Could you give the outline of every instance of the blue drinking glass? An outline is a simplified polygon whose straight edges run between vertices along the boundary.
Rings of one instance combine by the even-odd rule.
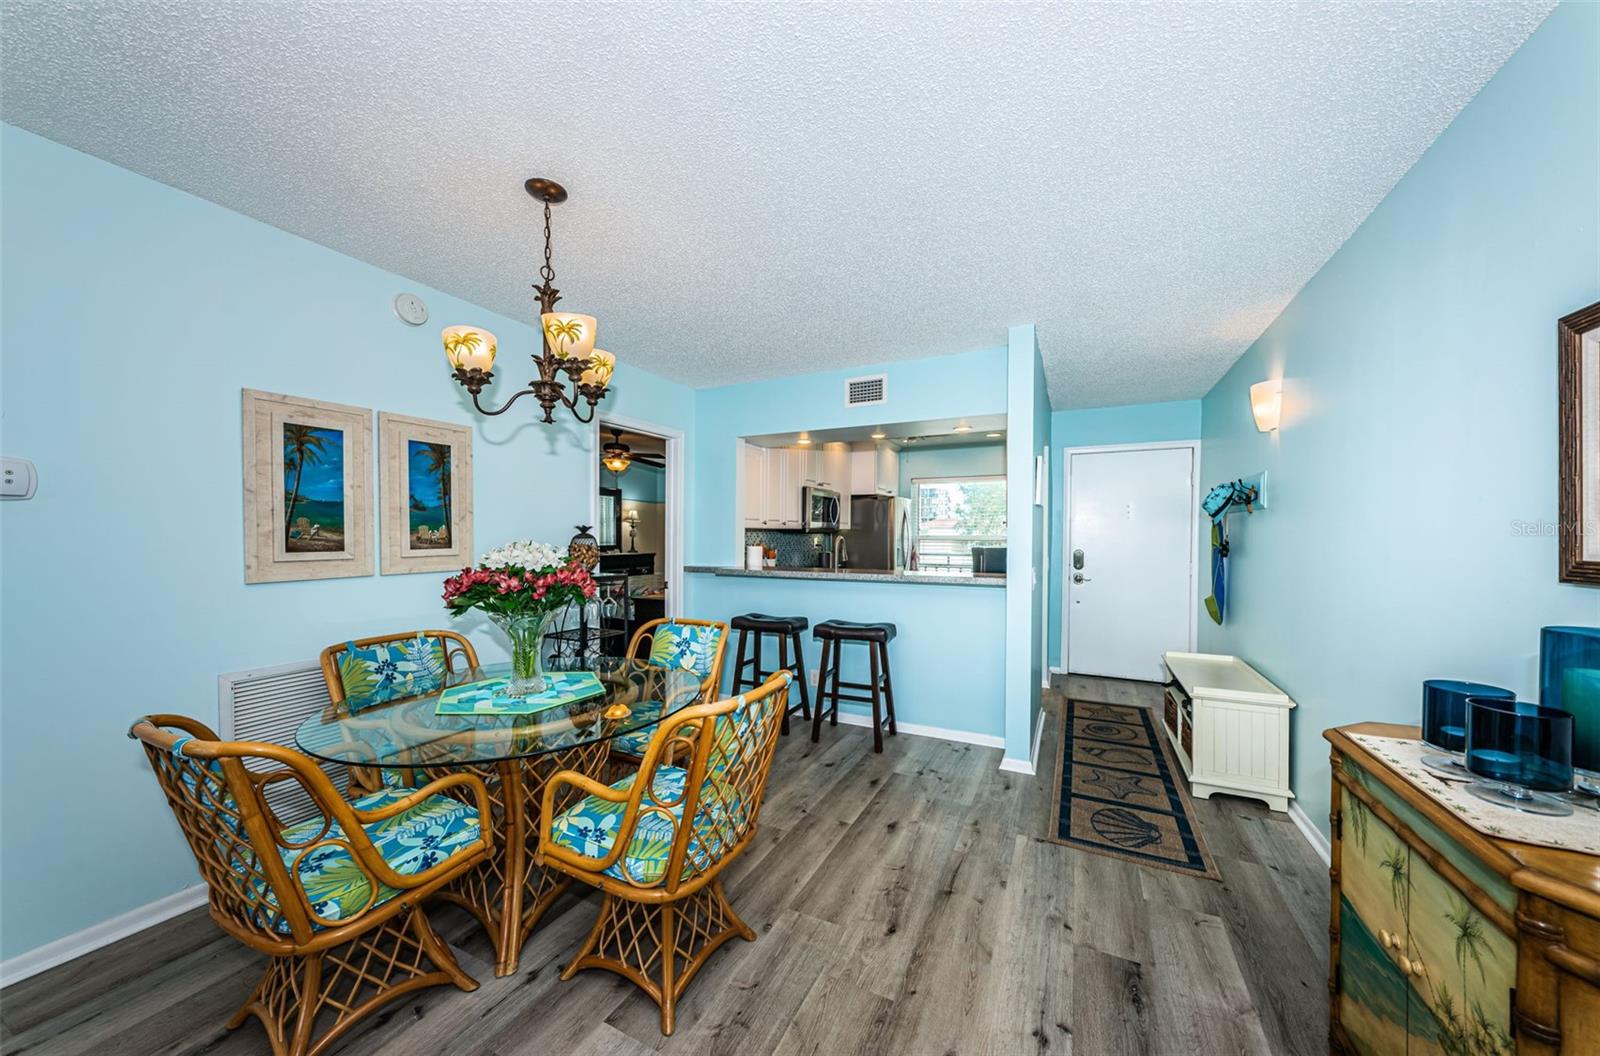
[[[1572,807],[1549,792],[1570,793],[1574,777],[1572,764],[1573,718],[1568,712],[1521,701],[1474,697],[1468,699],[1466,737],[1466,769],[1480,778],[1468,786],[1469,791],[1490,802],[1532,813],[1551,815],[1572,814]]]
[[[1430,679],[1423,682],[1422,740],[1427,744],[1443,750],[1443,754],[1430,754],[1422,757],[1423,764],[1447,777],[1463,780],[1472,778],[1464,766],[1464,755],[1468,698],[1475,697],[1515,700],[1515,693],[1506,689],[1476,682],[1440,679]]]
[[[1591,796],[1600,796],[1600,628],[1588,627],[1552,626],[1541,629],[1540,672],[1540,705],[1569,712],[1574,718],[1573,760],[1578,788]]]

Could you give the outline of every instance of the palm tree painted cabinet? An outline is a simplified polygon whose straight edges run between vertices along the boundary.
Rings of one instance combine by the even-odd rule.
[[[1496,1056],[1600,1052],[1600,858],[1490,838],[1470,829],[1349,738],[1348,733],[1415,737],[1414,727],[1367,724],[1326,731],[1332,745],[1330,1034],[1333,1050],[1363,1055]]]

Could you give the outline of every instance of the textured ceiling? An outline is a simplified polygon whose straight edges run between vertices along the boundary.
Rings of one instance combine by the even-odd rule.
[[[103,0],[95,3],[0,0],[0,114],[7,121],[390,270],[520,318],[532,319],[539,216],[520,184],[535,173],[565,182],[573,198],[557,210],[555,261],[566,307],[601,317],[600,345],[659,374],[699,386],[999,345],[1009,324],[1036,321],[1057,408],[1199,397],[1358,225],[1554,3],[748,5],[272,0]]]

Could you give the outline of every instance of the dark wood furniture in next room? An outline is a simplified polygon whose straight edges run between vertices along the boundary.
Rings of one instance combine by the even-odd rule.
[[[1600,1052],[1600,857],[1484,835],[1414,786],[1403,774],[1361,746],[1352,736],[1416,738],[1416,727],[1366,722],[1325,731],[1332,748],[1330,975],[1330,1040],[1335,1051],[1370,1053],[1508,1053],[1573,1056]]]

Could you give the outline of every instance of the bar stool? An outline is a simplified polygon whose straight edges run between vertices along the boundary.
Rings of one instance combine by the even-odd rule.
[[[839,620],[829,620],[818,624],[812,635],[822,643],[817,707],[813,720],[811,738],[814,743],[819,739],[822,716],[831,696],[830,725],[837,726],[839,704],[841,700],[871,704],[873,711],[874,752],[882,753],[885,712],[890,736],[897,734],[892,683],[887,645],[897,634],[893,623],[857,623]],[[850,642],[862,642],[869,646],[871,681],[867,683],[841,682],[840,646]],[[840,687],[852,690],[870,690],[870,696],[855,694],[841,694]]]
[[[757,613],[750,613],[734,617],[729,623],[738,633],[737,655],[731,694],[738,695],[742,689],[759,687],[778,670],[788,670],[794,675],[799,699],[798,709],[806,720],[811,717],[808,683],[800,634],[810,626],[806,617],[778,617]],[[762,667],[762,641],[767,633],[778,637],[778,667],[771,669]],[[779,732],[786,735],[789,731],[789,714],[797,709],[793,704],[784,712]],[[753,655],[748,658],[746,653],[747,637],[752,632],[755,636]],[[752,669],[749,675],[745,673],[747,665]],[[793,663],[790,659],[791,643],[793,651]]]

